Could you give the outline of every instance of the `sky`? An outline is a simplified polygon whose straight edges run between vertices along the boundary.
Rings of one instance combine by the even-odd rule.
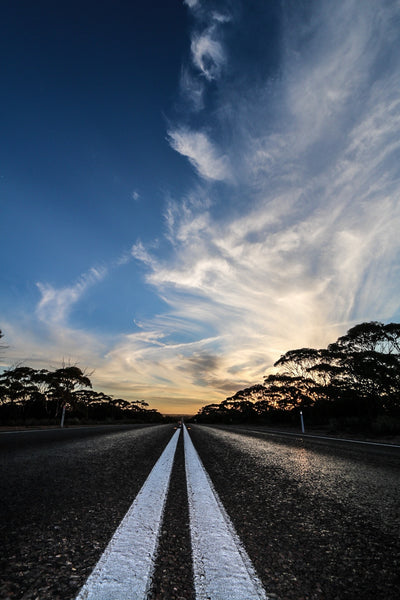
[[[124,0],[3,1],[0,24],[1,91],[0,100],[0,325],[7,347],[1,358],[3,369],[21,363],[38,368],[59,368],[64,361],[90,371],[94,389],[130,400],[144,400],[160,412],[192,414],[205,404],[221,401],[238,390],[263,381],[275,361],[289,349],[325,346],[360,321],[400,322],[400,4],[398,0],[160,0],[149,3]]]

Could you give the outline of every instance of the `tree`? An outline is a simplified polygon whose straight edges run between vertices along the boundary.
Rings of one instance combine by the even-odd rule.
[[[381,413],[398,414],[400,409],[400,325],[395,323],[384,324],[376,321],[357,324],[350,329],[334,343],[328,346],[328,350],[341,356],[341,380],[336,376],[335,383],[338,388],[345,389],[348,397],[350,391],[363,402],[364,410],[370,421]]]
[[[0,376],[3,402],[8,400],[11,404],[17,404],[22,402],[28,398],[32,393],[40,391],[39,390],[33,381],[34,369],[29,367],[19,366],[13,369],[9,369],[3,372]]]
[[[29,367],[23,366],[19,366],[5,371],[0,375],[0,399],[5,407],[5,414],[11,418],[26,417],[27,413],[35,416],[37,412],[41,416],[45,411],[46,398],[37,375],[37,371]]]
[[[219,422],[223,421],[226,416],[227,411],[225,403],[218,404],[214,403],[202,407],[199,411],[196,417],[199,422]],[[225,420],[229,422],[229,418]]]
[[[264,385],[258,384],[241,390],[217,405],[208,405],[199,411],[199,420],[231,422],[247,419],[281,417],[299,409],[306,409],[310,416],[315,415],[317,419],[335,417],[356,417],[360,423],[371,425],[379,415],[400,416],[400,324],[393,323],[385,324],[373,321],[355,325],[325,349],[303,348],[288,351],[276,361],[274,366],[279,370],[277,374],[264,377]]]
[[[62,368],[48,374],[48,378],[49,392],[56,404],[55,416],[58,416],[63,406],[68,406],[73,409],[76,408],[79,398],[75,392],[80,390],[83,388],[91,388],[92,386],[90,379],[79,367],[75,366],[62,367]]]
[[[257,401],[262,399],[265,395],[265,391],[266,391],[264,386],[259,384],[237,391],[233,396],[226,399],[227,402],[235,402],[245,400]]]
[[[283,374],[288,376],[301,377],[307,376],[308,370],[320,360],[320,351],[312,348],[300,348],[302,349],[291,350],[287,352],[274,363],[274,367],[278,367],[282,368]]]
[[[391,354],[400,353],[400,324],[392,323],[385,325],[382,323],[373,321],[359,324],[353,327],[343,336],[338,338],[336,342],[328,346],[328,350],[335,351],[354,352],[373,351],[384,354]]]
[[[77,366],[64,366],[54,371],[49,371],[45,369],[37,370],[23,365],[19,365],[0,374],[0,417],[6,421],[10,420],[32,418],[38,419],[59,417],[62,407],[66,407],[75,417],[100,420],[109,419],[124,419],[157,422],[162,421],[162,416],[157,410],[147,410],[148,405],[144,400],[128,401],[120,398],[116,399],[104,393],[92,390],[92,385],[88,375]]]

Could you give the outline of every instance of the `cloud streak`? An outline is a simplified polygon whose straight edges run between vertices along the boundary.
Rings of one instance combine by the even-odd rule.
[[[194,64],[201,72],[208,81],[212,81],[220,76],[223,66],[226,61],[225,53],[222,44],[214,38],[215,27],[211,27],[207,31],[193,37],[191,44],[192,59]]]
[[[182,155],[188,158],[190,162],[195,168],[199,175],[205,179],[215,181],[220,181],[229,180],[231,176],[229,165],[226,155],[221,153],[204,132],[200,131],[192,131],[186,128],[181,128],[169,131],[169,141],[171,146]]]
[[[88,272],[83,274],[74,285],[58,289],[49,284],[37,282],[37,286],[41,294],[41,298],[36,309],[36,314],[41,321],[57,324],[65,323],[71,309],[82,297],[87,290],[94,285],[105,278],[107,271],[106,267],[97,268],[93,267]]]

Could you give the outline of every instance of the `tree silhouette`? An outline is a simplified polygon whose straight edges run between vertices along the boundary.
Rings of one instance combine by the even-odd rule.
[[[288,351],[275,362],[274,367],[279,370],[276,374],[265,376],[263,385],[257,384],[239,391],[219,404],[203,407],[198,416],[200,420],[213,421],[236,422],[248,420],[286,418],[288,414],[296,415],[299,409],[305,410],[309,418],[316,420],[335,418],[343,419],[354,418],[368,428],[380,416],[385,415],[392,418],[400,418],[400,324],[393,323],[385,324],[373,321],[354,326],[325,349],[303,348]]]
[[[328,350],[333,351],[354,352],[373,351],[384,354],[392,354],[400,352],[400,324],[392,323],[385,325],[379,322],[374,321],[359,324],[353,327],[343,336],[338,338],[336,342],[328,346]]]
[[[6,370],[0,374],[0,418],[5,421],[24,420],[28,418],[43,419],[50,419],[59,418],[63,405],[74,418],[101,421],[106,419],[113,420],[127,419],[136,421],[153,422],[161,421],[162,417],[158,411],[147,409],[148,405],[144,400],[128,401],[120,398],[116,399],[109,395],[102,392],[94,391],[88,375],[77,366],[64,366],[54,371],[49,371],[45,369],[37,370],[26,366],[20,365]]]

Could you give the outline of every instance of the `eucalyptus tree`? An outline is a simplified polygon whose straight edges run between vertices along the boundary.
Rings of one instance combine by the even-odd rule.
[[[385,324],[374,321],[359,324],[353,327],[343,336],[338,338],[336,342],[328,346],[328,350],[341,356],[341,365],[342,371],[341,380],[335,383],[340,387],[345,388],[364,401],[364,405],[368,415],[371,419],[381,412],[400,414],[400,324],[393,323]]]
[[[356,325],[347,331],[345,335],[338,338],[336,342],[328,346],[328,350],[334,351],[351,352],[364,352],[373,351],[384,354],[400,354],[400,324],[394,323],[384,324],[380,322],[373,321],[371,322],[366,322]]]
[[[26,400],[35,392],[40,392],[34,380],[35,369],[25,366],[18,366],[14,368],[5,370],[0,376],[0,385],[1,385],[3,401],[7,401],[13,404],[23,403]]]
[[[267,376],[264,381],[264,385],[267,390],[267,397],[269,397],[272,407],[282,410],[291,410],[299,408],[303,408],[311,406],[314,401],[315,387],[315,383],[310,379],[305,377],[275,374]]]
[[[88,376],[77,366],[64,366],[54,371],[49,372],[47,381],[49,388],[49,394],[55,405],[55,416],[58,416],[63,406],[74,409],[77,405],[79,398],[75,393],[85,388],[92,388],[91,382]]]
[[[309,369],[311,368],[320,361],[320,350],[308,347],[292,350],[290,350],[283,355],[274,363],[274,367],[280,367],[282,374],[291,377],[307,377]]]

